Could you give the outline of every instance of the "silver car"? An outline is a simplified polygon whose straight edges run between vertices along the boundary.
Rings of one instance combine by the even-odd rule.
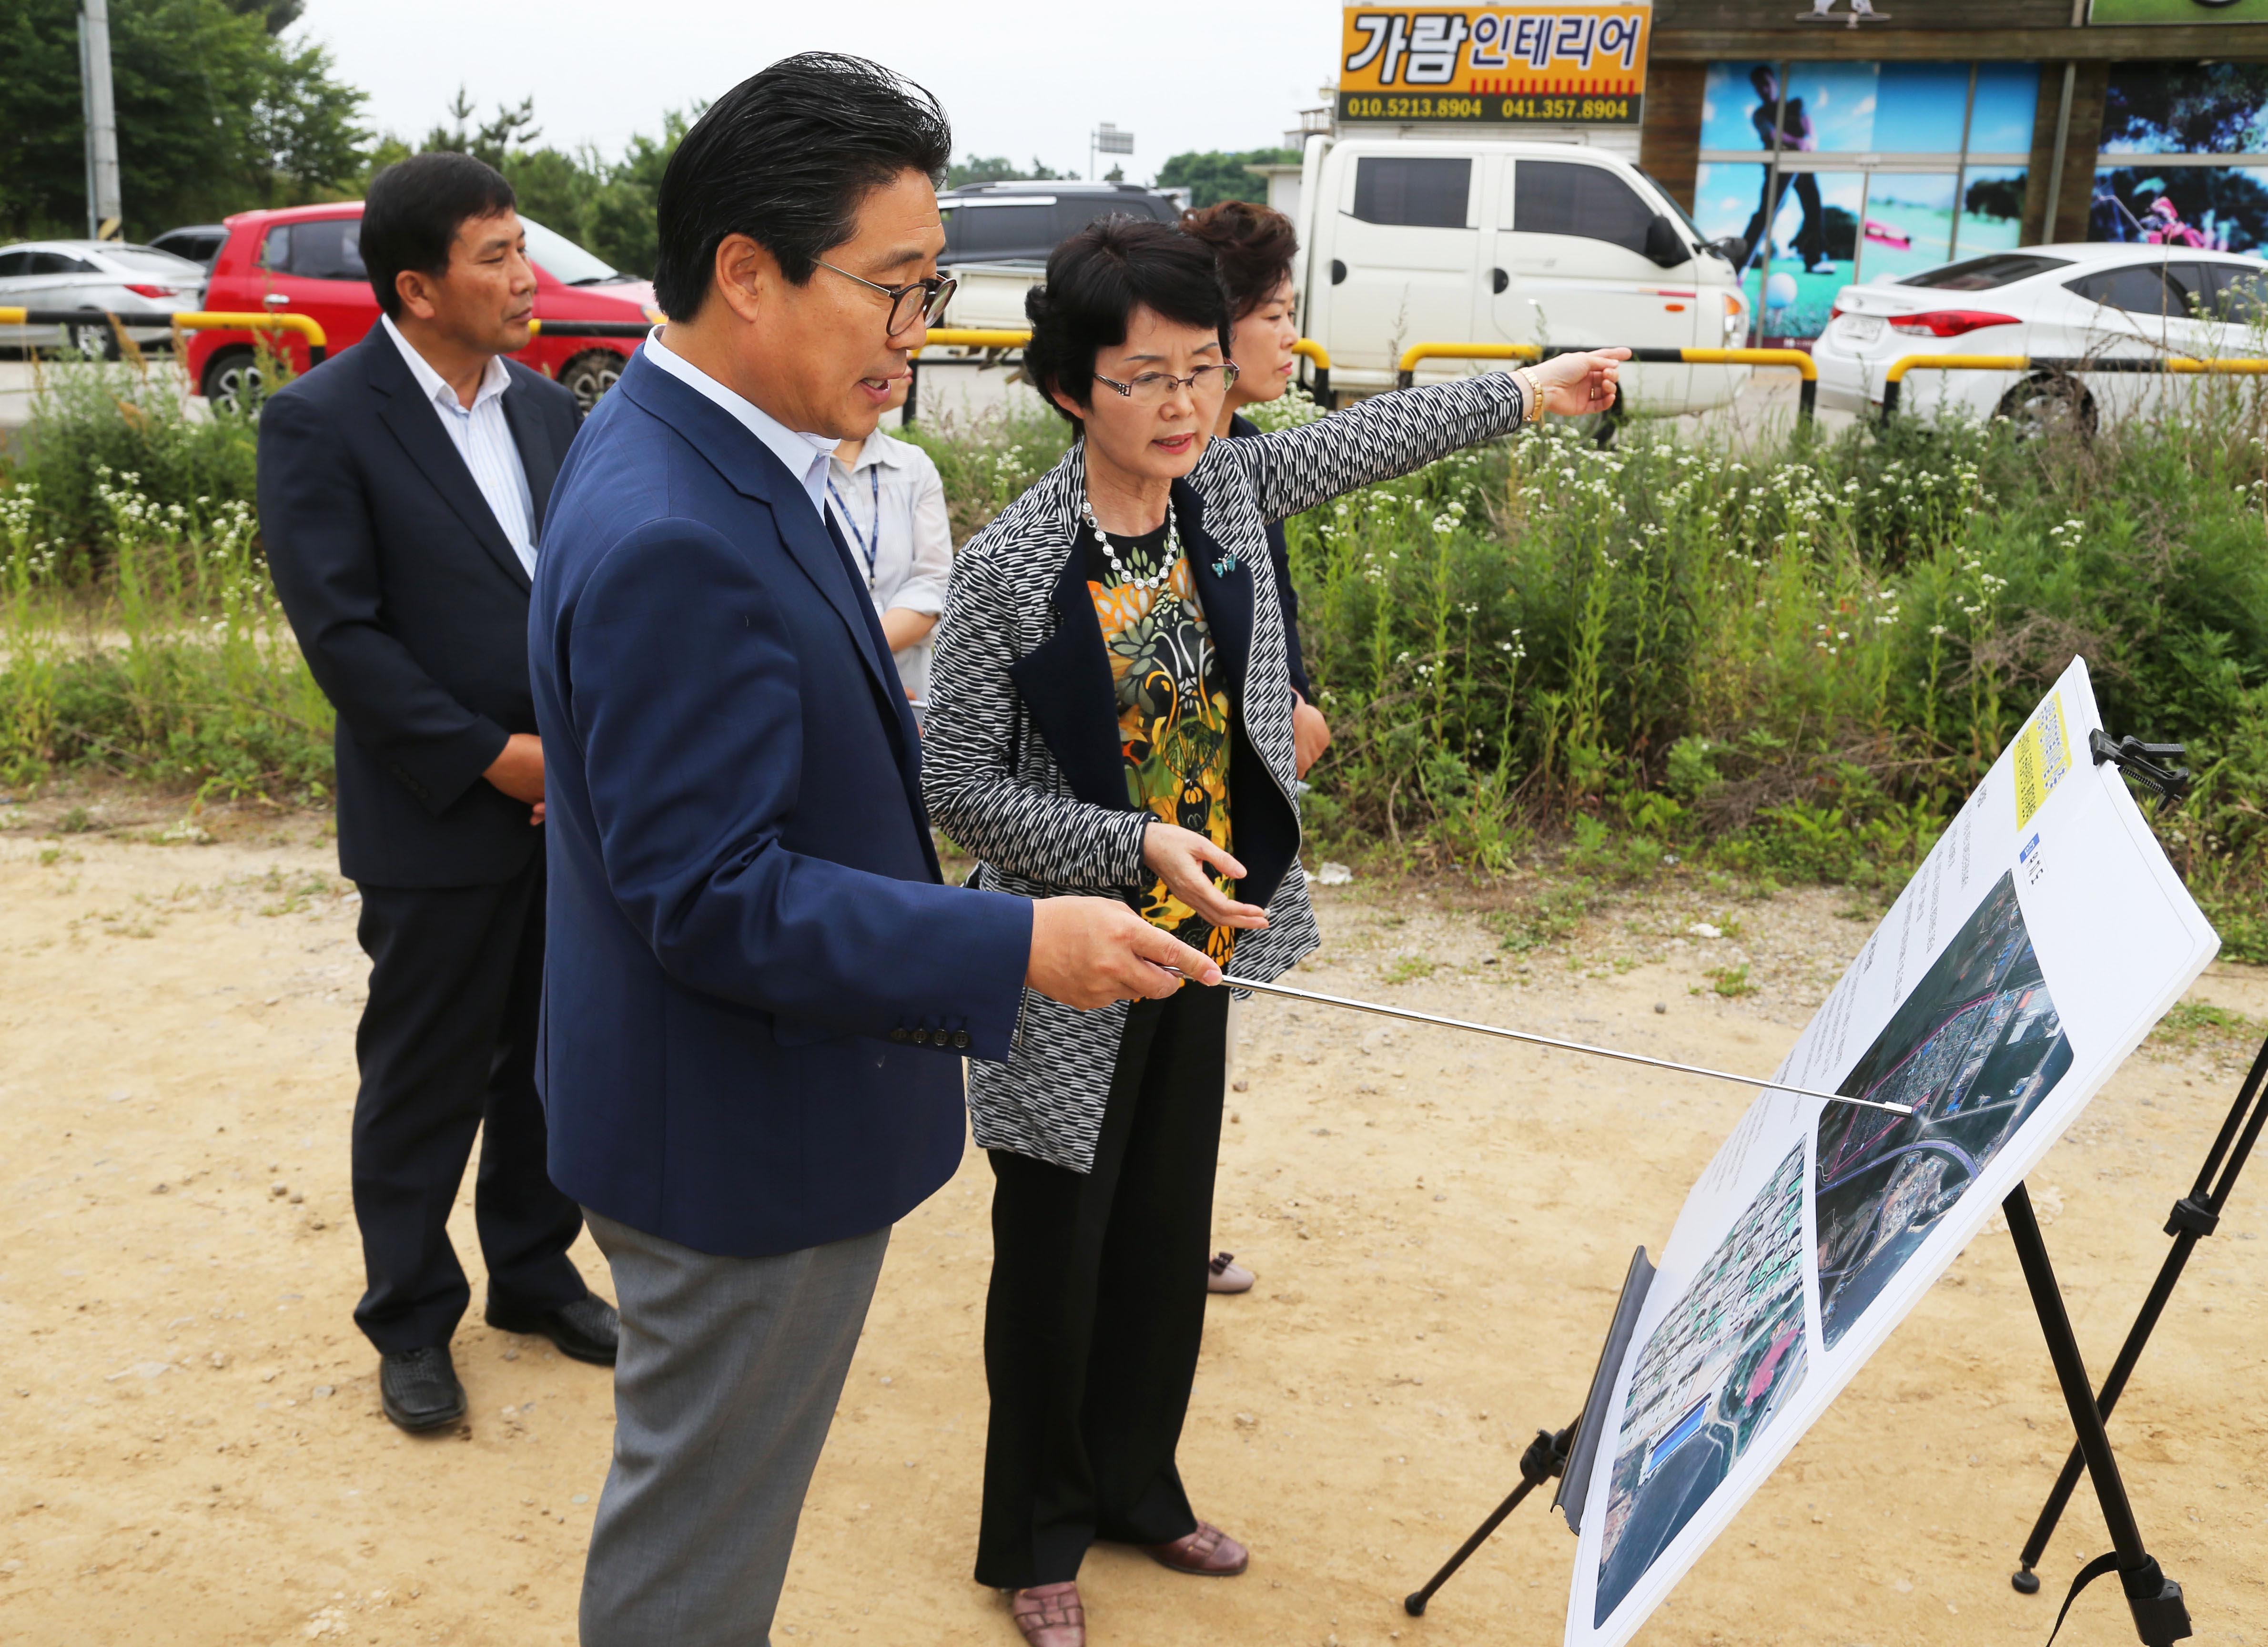
[[[91,240],[39,240],[0,246],[0,307],[85,312],[85,323],[0,326],[0,345],[89,348],[114,356],[119,346],[105,316],[115,314],[137,344],[164,342],[172,336],[168,315],[198,308],[206,270],[183,257],[146,246]]]

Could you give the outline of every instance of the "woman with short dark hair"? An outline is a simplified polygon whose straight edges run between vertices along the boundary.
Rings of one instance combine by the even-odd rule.
[[[1299,247],[1294,225],[1284,214],[1251,202],[1228,201],[1184,214],[1182,227],[1210,248],[1233,312],[1230,355],[1240,369],[1212,433],[1224,439],[1257,435],[1260,428],[1239,413],[1243,407],[1276,402],[1290,387],[1298,360],[1293,349],[1299,339],[1292,270]],[[1291,681],[1296,698],[1293,724],[1297,774],[1302,778],[1329,746],[1330,732],[1305,672],[1297,626],[1297,598],[1290,579],[1287,548],[1280,521],[1270,521],[1265,528],[1278,597],[1283,607]]]
[[[1602,411],[1613,403],[1622,350],[1561,357],[1543,366],[1387,395],[1301,428],[1231,441],[1211,439],[1233,382],[1232,312],[1208,247],[1169,225],[1113,217],[1061,244],[1029,299],[1026,374],[1080,432],[1065,458],[970,542],[957,562],[932,668],[924,787],[933,822],[980,860],[979,885],[1040,899],[1077,893],[1116,897],[1237,976],[1272,980],[1319,944],[1300,868],[1289,658],[1264,524],[1557,411]],[[1082,1012],[1028,993],[1008,1060],[970,1063],[969,1109],[997,1177],[985,1350],[991,1402],[976,1577],[1010,1592],[1012,1615],[1034,1647],[1082,1647],[1085,1632],[1075,1575],[1096,1539],[1135,1544],[1177,1571],[1225,1577],[1245,1569],[1245,1548],[1193,1513],[1174,1463],[1202,1334],[1211,1208],[1221,1112],[1226,990],[1186,987],[1162,999]]]

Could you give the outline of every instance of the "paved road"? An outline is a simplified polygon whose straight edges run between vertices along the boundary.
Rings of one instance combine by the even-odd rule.
[[[1007,370],[935,366],[922,374],[919,419],[931,428],[947,429],[998,414],[1011,403],[1035,410],[1040,402],[1027,386],[1009,383]],[[1730,437],[1736,446],[1749,447],[1789,426],[1795,411],[1797,379],[1786,373],[1759,372],[1734,403],[1708,414],[1674,420],[1681,439]],[[0,358],[0,447],[6,446],[31,415],[39,367],[21,358]],[[182,384],[169,358],[159,354],[151,358],[151,376],[180,391]],[[1836,430],[1851,421],[1849,414],[1822,412],[1822,426]]]

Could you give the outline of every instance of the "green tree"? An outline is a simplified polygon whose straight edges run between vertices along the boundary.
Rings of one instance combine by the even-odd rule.
[[[327,51],[281,41],[269,31],[275,6],[217,0],[112,0],[110,17],[126,233],[141,239],[176,224],[247,209],[328,197],[361,175],[367,135],[357,125],[363,93],[337,81]],[[74,0],[9,0],[0,14],[0,233],[83,232],[85,217],[84,142]]]
[[[469,125],[475,113],[462,83],[446,112],[453,123],[448,126],[437,125],[430,130],[422,147],[424,151],[438,151],[468,154],[502,171],[513,151],[528,148],[542,133],[534,118],[533,94],[523,99],[517,107],[499,102],[494,118],[477,126]]]
[[[1027,167],[1020,166],[1005,157],[981,157],[971,153],[961,161],[948,166],[947,188],[954,188],[1000,181],[1075,181],[1076,174],[1059,173],[1034,158]]]
[[[658,236],[655,204],[664,171],[686,132],[705,109],[705,102],[687,109],[666,111],[659,137],[637,133],[630,141],[621,159],[608,168],[605,180],[593,202],[585,245],[616,268],[650,277],[658,255]]]
[[[301,16],[305,9],[305,0],[227,0],[232,11],[260,20],[269,34],[277,35]]]
[[[1236,152],[1215,151],[1190,151],[1171,157],[1159,171],[1156,181],[1159,188],[1190,188],[1193,206],[1201,209],[1225,200],[1237,199],[1264,204],[1267,199],[1266,179],[1248,169],[1254,165],[1295,163],[1300,159],[1296,151],[1277,148]]]
[[[664,112],[659,135],[638,133],[613,160],[587,143],[571,151],[535,143],[541,134],[531,97],[516,105],[498,103],[492,118],[482,121],[461,86],[438,122],[416,144],[389,133],[368,148],[362,183],[383,166],[416,152],[444,150],[474,155],[497,167],[512,185],[524,214],[583,246],[624,273],[650,277],[658,251],[655,204],[665,170],[687,130],[705,109],[705,103]]]

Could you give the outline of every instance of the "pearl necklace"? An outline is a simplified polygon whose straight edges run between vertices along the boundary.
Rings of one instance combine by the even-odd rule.
[[[1147,576],[1137,576],[1100,526],[1093,511],[1090,495],[1083,491],[1080,500],[1080,517],[1103,550],[1113,571],[1122,583],[1139,590],[1154,592],[1165,587],[1183,554],[1170,500],[1166,513],[1166,536],[1162,563],[1155,572]]]

